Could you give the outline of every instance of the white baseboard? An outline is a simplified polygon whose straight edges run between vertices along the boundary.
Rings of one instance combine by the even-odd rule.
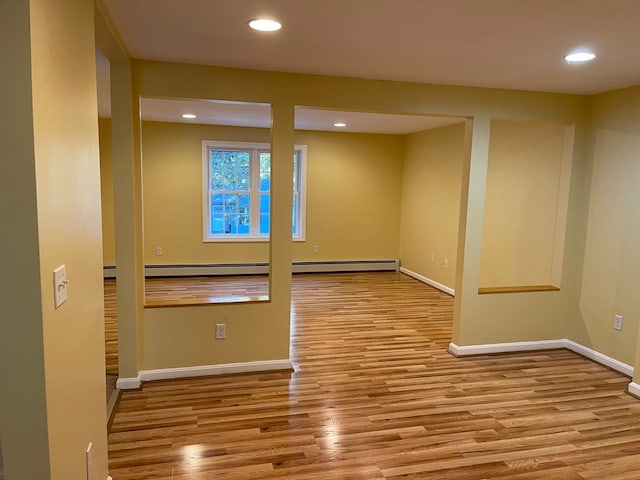
[[[585,357],[619,372],[632,378],[635,368],[587,347],[567,339],[565,339],[566,344],[566,348]]]
[[[628,393],[638,398],[640,398],[640,384],[634,382],[630,382],[628,386]]]
[[[140,371],[138,377],[132,378],[119,378],[116,383],[117,388],[123,390],[140,388],[142,381],[174,379],[240,373],[245,373],[282,370],[289,370],[293,369],[292,364],[289,359],[284,359],[280,360],[272,360],[248,362],[186,367],[146,370]]]
[[[414,278],[439,290],[452,296],[455,296],[455,290],[447,286],[428,278],[423,276],[404,267],[400,267],[399,270],[403,273]]]
[[[501,353],[542,350],[565,348],[625,375],[632,377],[634,371],[633,367],[568,339],[551,340],[490,344],[463,346],[459,346],[453,343],[449,344],[449,352],[454,356],[458,357],[472,355],[480,355],[494,353]]]
[[[525,351],[542,350],[566,348],[565,340],[547,340],[545,341],[515,342],[510,343],[486,344],[463,346],[459,346],[453,343],[449,344],[449,351],[452,355],[457,357],[473,355],[484,355],[494,353],[504,353]]]
[[[118,378],[116,382],[116,388],[121,390],[136,389],[140,388],[141,384],[141,379],[139,375],[137,377],[129,378]]]
[[[292,365],[289,359],[273,360],[224,364],[162,369],[140,371],[140,380],[145,381],[184,378],[227,374],[256,372],[280,370],[288,370],[292,369]]]

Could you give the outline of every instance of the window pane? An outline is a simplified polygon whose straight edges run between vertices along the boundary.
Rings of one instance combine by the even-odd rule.
[[[293,188],[294,192],[298,192],[298,156],[297,152],[294,152],[293,161]]]
[[[248,191],[250,183],[250,170],[249,166],[250,162],[250,152],[242,151],[234,151],[210,150],[210,190],[225,190],[232,191],[237,190]]]
[[[270,191],[270,175],[271,171],[270,156],[270,152],[259,152],[260,170],[260,175],[259,190],[262,192],[266,192]]]
[[[270,194],[260,194],[260,211],[260,217],[259,234],[270,234]]]
[[[293,205],[292,220],[292,231],[293,235],[299,235],[298,222],[298,196],[297,192],[294,192],[293,196],[292,207]]]
[[[211,213],[209,229],[209,234],[220,234],[224,233],[224,223],[223,218],[224,216],[223,199],[221,194],[211,194]]]

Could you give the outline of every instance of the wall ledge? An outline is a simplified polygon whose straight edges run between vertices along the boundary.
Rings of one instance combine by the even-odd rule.
[[[423,276],[404,267],[400,267],[399,271],[415,279],[433,287],[439,290],[452,296],[455,296],[455,290],[449,287],[427,277]]]
[[[519,293],[542,292],[551,292],[560,291],[560,288],[552,285],[529,285],[525,286],[514,286],[492,287],[482,287],[478,288],[478,294],[484,295],[485,294]]]
[[[632,378],[635,369],[629,365],[568,339],[558,339],[556,340],[551,340],[505,343],[459,346],[454,343],[450,343],[449,348],[449,353],[456,357],[460,357],[474,355],[484,355],[494,353],[502,353],[543,350],[564,348],[578,354]],[[640,395],[640,385],[638,392]]]

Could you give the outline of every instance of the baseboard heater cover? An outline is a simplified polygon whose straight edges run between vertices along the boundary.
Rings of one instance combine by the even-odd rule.
[[[169,277],[222,275],[246,275],[269,274],[269,264],[265,262],[255,263],[213,264],[181,264],[145,265],[145,277]],[[292,262],[292,273],[313,273],[324,272],[329,273],[348,272],[383,271],[399,271],[399,263],[398,259],[386,259],[382,260],[321,261],[315,262],[308,261]],[[116,278],[116,266],[104,266],[104,278]]]

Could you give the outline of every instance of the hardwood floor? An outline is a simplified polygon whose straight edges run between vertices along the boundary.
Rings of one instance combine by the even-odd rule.
[[[144,383],[139,391],[124,391],[109,436],[110,472],[114,480],[151,479],[294,479],[298,480],[345,479],[402,479],[475,480],[491,478],[520,480],[543,479],[631,480],[640,478],[640,402],[623,392],[629,379],[566,350],[494,355],[456,359],[445,351],[451,335],[452,298],[398,273],[294,275],[293,289],[292,359],[296,371],[234,375]]]
[[[239,276],[198,277],[184,278],[148,278],[145,282],[145,307],[164,307],[168,305],[190,305],[208,303],[218,303],[260,301],[268,300],[269,292],[269,277],[265,275],[247,275]]]
[[[117,316],[116,293],[116,284],[115,279],[104,279],[104,297],[105,319],[105,343],[106,365],[106,375],[118,375],[118,333]]]

